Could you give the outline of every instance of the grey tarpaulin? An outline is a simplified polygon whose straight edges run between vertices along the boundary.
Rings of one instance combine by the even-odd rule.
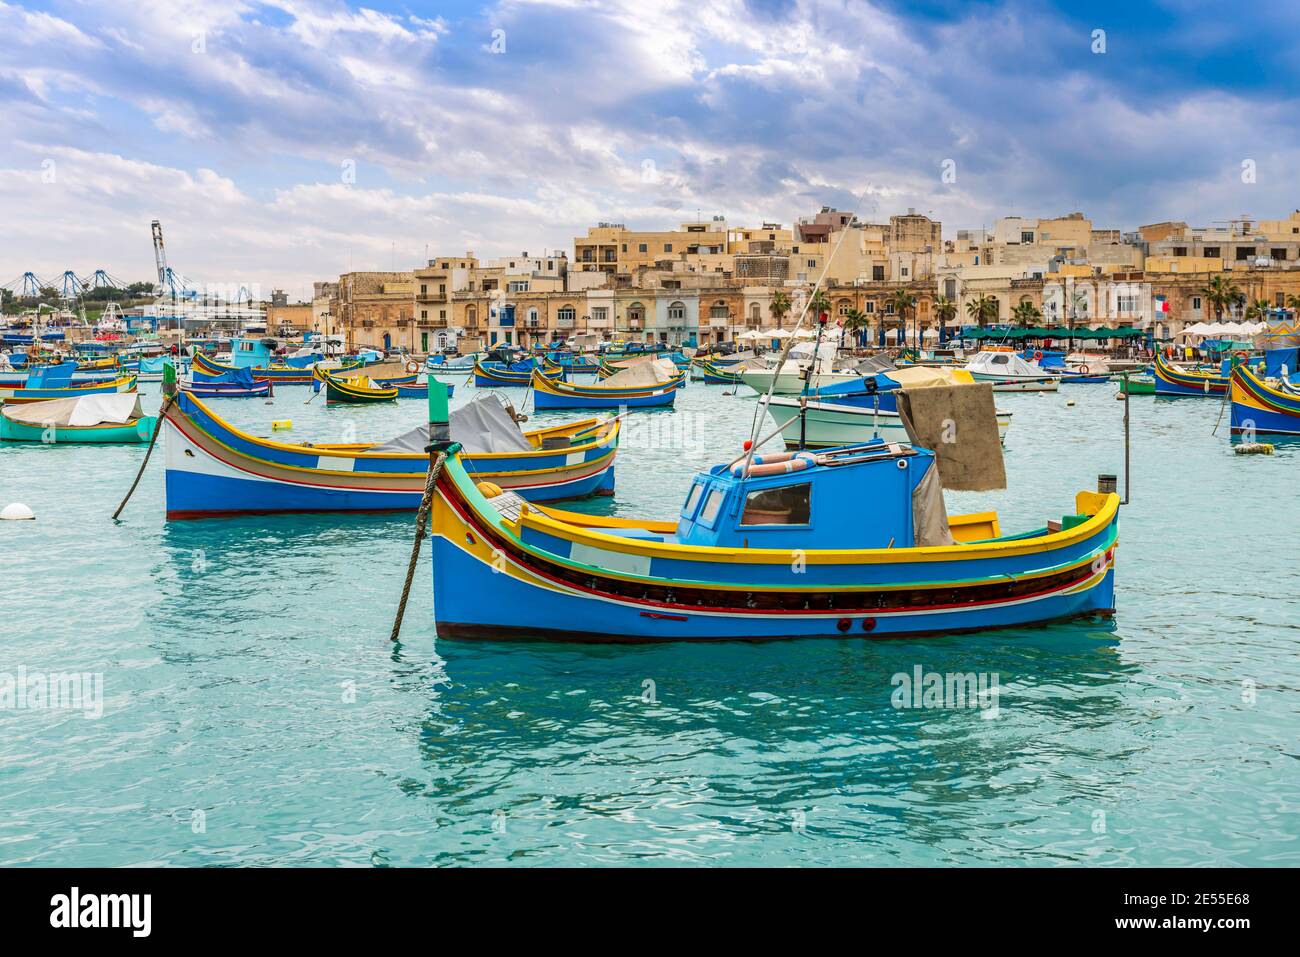
[[[937,463],[932,463],[924,476],[914,489],[912,495],[914,546],[924,546],[951,545],[955,543],[952,537],[941,487]]]
[[[497,396],[489,393],[477,397],[472,401],[452,411],[450,415],[450,430],[452,439],[460,443],[467,454],[532,451],[533,447]],[[423,452],[428,444],[428,426],[425,424],[368,450],[372,452]]]
[[[897,408],[913,444],[935,452],[943,488],[951,490],[980,491],[1006,488],[1006,476],[998,430],[991,383],[971,383],[898,391]]]

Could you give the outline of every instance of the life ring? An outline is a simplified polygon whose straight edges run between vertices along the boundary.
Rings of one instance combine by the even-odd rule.
[[[1085,364],[1081,364],[1078,368],[1078,372],[1083,375],[1089,374],[1089,367]]]
[[[413,374],[418,373],[420,366],[418,362],[412,359],[407,361],[405,368],[407,372]]]
[[[1034,352],[1034,360],[1037,361],[1043,359],[1043,354],[1041,350],[1039,350]]]

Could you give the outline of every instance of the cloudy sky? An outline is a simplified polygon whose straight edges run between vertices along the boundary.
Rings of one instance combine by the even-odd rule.
[[[1009,214],[1036,216],[1084,210],[1098,227],[1128,227],[1169,218],[1205,224],[1243,213],[1273,219],[1300,206],[1300,6],[1208,3],[862,2],[855,0],[526,0],[355,5],[334,0],[0,0],[0,284],[29,270],[41,276],[103,268],[127,281],[152,277],[149,220],[162,220],[172,265],[194,282],[284,287],[295,297],[347,269],[410,268],[430,255],[471,250],[483,257],[572,247],[572,238],[602,219],[653,229],[716,213],[739,225],[791,220],[829,203],[881,219],[912,206],[942,219],[946,236]]]

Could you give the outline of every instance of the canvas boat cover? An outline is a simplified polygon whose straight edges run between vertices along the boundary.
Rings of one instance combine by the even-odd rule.
[[[965,367],[968,371],[1008,378],[1052,378],[1051,373],[1046,372],[1036,363],[1024,359],[1015,353],[1006,352],[982,351],[972,358]]]
[[[860,360],[853,366],[853,370],[864,375],[876,373],[889,373],[895,371],[894,361],[887,356],[881,355],[875,355]]]
[[[191,371],[191,379],[193,384],[200,385],[219,384],[237,386],[248,389],[254,388],[255,382],[251,368],[241,368],[218,374],[209,374],[196,367]]]
[[[8,420],[21,424],[38,427],[84,427],[102,424],[125,424],[143,416],[138,393],[121,393],[117,394],[101,394],[50,400],[18,405],[5,405],[0,411]]]
[[[601,382],[600,387],[627,389],[646,389],[655,388],[673,379],[679,374],[674,362],[667,359],[651,359],[623,369]]]
[[[904,389],[912,389],[942,386],[974,382],[970,372],[963,369],[955,369],[932,367],[914,366],[901,369],[890,369],[881,373]]]
[[[913,444],[934,451],[942,487],[949,490],[982,491],[1006,488],[1006,476],[994,404],[992,383],[985,382],[900,390],[897,402],[898,411]]]
[[[533,447],[498,397],[490,393],[481,395],[450,413],[451,438],[462,445],[464,453],[474,454],[533,451]],[[423,453],[428,443],[428,427],[427,423],[366,451],[375,452]]]

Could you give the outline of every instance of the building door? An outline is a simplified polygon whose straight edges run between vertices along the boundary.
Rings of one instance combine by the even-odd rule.
[[[391,350],[391,337],[389,333],[385,333],[383,337],[383,347],[385,351]]]
[[[428,353],[428,332],[421,332],[421,353]]]

